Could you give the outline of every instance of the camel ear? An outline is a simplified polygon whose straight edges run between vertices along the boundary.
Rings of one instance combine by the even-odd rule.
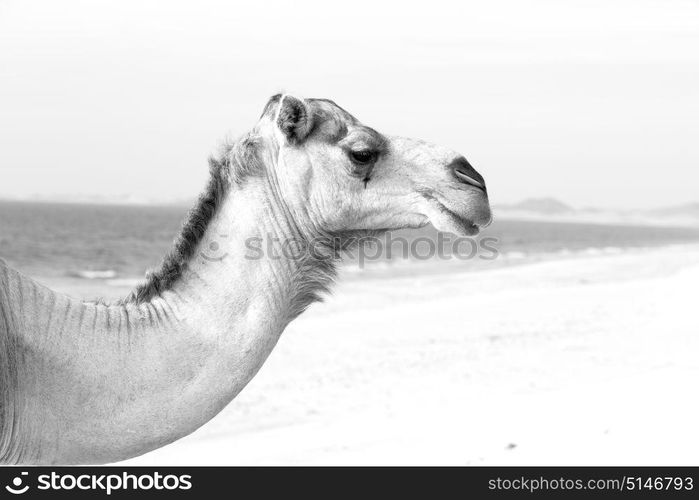
[[[311,130],[313,125],[313,117],[308,104],[303,100],[290,95],[282,96],[277,115],[276,123],[279,129],[287,140],[292,143],[297,143],[301,142],[307,137]]]

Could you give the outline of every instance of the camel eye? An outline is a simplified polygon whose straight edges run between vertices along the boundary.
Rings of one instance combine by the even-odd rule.
[[[352,161],[357,164],[361,165],[365,165],[370,163],[374,161],[375,157],[375,152],[368,150],[359,150],[355,151],[350,151],[349,155]]]

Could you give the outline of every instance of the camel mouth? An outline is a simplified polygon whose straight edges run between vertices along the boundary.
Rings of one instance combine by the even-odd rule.
[[[442,196],[437,196],[433,190],[424,190],[420,193],[426,202],[424,214],[427,218],[438,231],[449,232],[462,236],[475,236],[492,222],[492,213],[485,193],[479,189],[473,189],[478,195],[474,197],[469,196],[465,199],[458,199],[451,200]]]
[[[487,220],[480,221],[481,217],[475,217],[471,214],[466,215],[453,210],[443,203],[433,199],[433,205],[436,210],[430,218],[432,223],[438,230],[450,232],[463,236],[477,236],[481,230],[489,225],[491,220],[489,214]]]

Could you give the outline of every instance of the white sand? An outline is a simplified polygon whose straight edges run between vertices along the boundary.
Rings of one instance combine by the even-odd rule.
[[[687,246],[539,263],[489,271],[382,280],[354,280],[340,284],[333,298],[314,307],[291,325],[261,372],[227,409],[192,436],[130,462],[138,465],[227,464],[639,464],[696,465],[699,455],[699,410],[697,384],[699,377],[699,246]]]

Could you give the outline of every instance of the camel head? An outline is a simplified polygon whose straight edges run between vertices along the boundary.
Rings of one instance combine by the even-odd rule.
[[[273,97],[268,104],[257,127],[258,132],[266,131],[278,146],[278,153],[270,173],[281,197],[298,222],[319,231],[334,233],[362,230],[384,230],[421,227],[430,222],[439,230],[464,235],[473,235],[491,222],[491,213],[484,179],[460,153],[416,139],[384,135],[363,124],[333,102],[325,99],[304,99],[288,95]]]

